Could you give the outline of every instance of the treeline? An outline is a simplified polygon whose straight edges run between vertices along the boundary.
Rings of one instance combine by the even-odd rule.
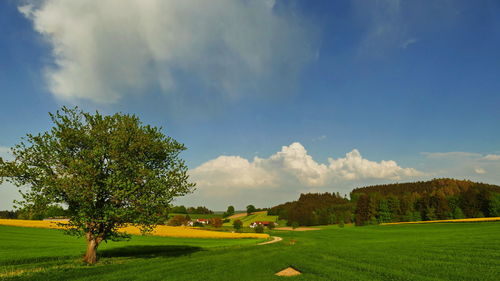
[[[364,225],[391,222],[453,219],[487,217],[493,217],[500,216],[500,186],[455,179],[435,179],[430,181],[369,186],[355,189],[350,193],[350,199],[344,198],[337,194],[330,193],[302,194],[297,201],[289,202],[274,207],[269,210],[269,215],[278,215],[280,219],[285,219],[290,226],[294,223],[306,226],[329,224],[355,223],[357,225]]]
[[[10,211],[8,210],[0,211],[0,219],[13,219],[34,220],[40,220],[50,218],[55,218],[64,217],[68,214],[67,210],[59,206],[50,206],[41,210],[37,210],[26,208],[18,210]]]
[[[175,206],[171,207],[170,212],[170,213],[189,214],[213,214],[214,212],[203,206],[194,207],[190,207],[186,208],[185,206],[181,205],[179,206]]]
[[[356,225],[364,225],[390,222],[451,219],[490,217],[500,216],[500,186],[450,179],[436,179],[431,181],[421,182],[380,185],[354,189],[351,193],[351,200],[355,207],[354,213]]]
[[[292,225],[294,222],[304,226],[321,225],[325,224],[350,223],[352,219],[353,204],[348,199],[341,197],[339,193],[311,193],[307,194],[301,194],[297,201],[289,202],[270,208],[268,212],[269,215],[277,215],[281,219],[287,220],[288,225]]]

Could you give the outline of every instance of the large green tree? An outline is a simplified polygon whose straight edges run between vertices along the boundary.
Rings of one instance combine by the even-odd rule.
[[[246,208],[247,212],[247,215],[249,215],[255,212],[256,212],[256,207],[252,205],[248,205]]]
[[[194,184],[188,182],[187,168],[183,160],[179,158],[179,153],[185,149],[184,145],[163,134],[160,128],[142,124],[137,116],[119,113],[109,116],[87,113],[75,108],[64,107],[53,114],[49,114],[54,125],[51,130],[37,135],[28,134],[20,143],[11,149],[14,157],[13,161],[5,161],[0,158],[0,181],[2,177],[18,186],[26,185],[30,188],[22,192],[23,200],[19,202],[21,206],[40,210],[57,204],[68,207],[68,216],[67,233],[85,236],[87,243],[87,250],[83,261],[91,264],[96,263],[96,251],[101,241],[116,240],[128,236],[118,231],[120,227],[130,224],[140,227],[143,232],[151,231],[163,218],[173,198],[192,192]]]
[[[227,217],[234,215],[235,211],[235,210],[234,206],[228,206],[227,210],[223,215],[224,218]]]

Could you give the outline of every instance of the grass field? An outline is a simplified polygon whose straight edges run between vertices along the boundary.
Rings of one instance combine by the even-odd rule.
[[[222,238],[229,239],[252,238],[265,239],[269,238],[269,234],[249,233],[234,233],[227,231],[212,231],[208,229],[204,229],[180,226],[178,227],[162,225],[158,225],[150,234],[156,236],[174,237],[193,238]],[[27,220],[0,219],[0,225],[43,228],[51,228],[58,229],[65,227],[53,221]],[[128,226],[118,229],[122,232],[134,235],[141,235],[141,231],[138,227],[132,226]]]
[[[487,222],[500,221],[500,217],[482,217],[480,218],[472,218],[458,219],[440,220],[420,221],[403,222],[383,223],[380,225],[387,225],[406,224],[415,224],[436,223],[453,223],[474,222]]]
[[[189,214],[190,215],[188,216],[192,219],[203,219],[218,218],[222,218],[222,214]],[[176,215],[181,215],[185,216],[188,215],[188,214],[172,213],[170,213],[169,215],[169,219],[170,218]]]
[[[129,242],[108,243],[99,248],[101,259],[97,266],[84,266],[79,258],[84,248],[84,241],[63,235],[57,230],[0,226],[0,279],[7,280],[281,280],[286,277],[276,277],[274,273],[290,265],[302,271],[302,275],[288,279],[295,280],[497,280],[500,273],[500,222],[478,222],[471,223],[374,226],[341,228],[329,226],[317,231],[302,232],[286,231],[274,231],[273,234],[285,238],[282,242],[257,247],[255,239],[222,240],[216,239],[195,239],[160,237],[135,237]]]
[[[269,216],[267,215],[267,211],[262,211],[260,212],[256,212],[250,215],[237,218],[238,219],[242,221],[244,227],[248,227],[252,222],[259,221],[269,221],[276,222],[278,218],[278,216]],[[231,221],[227,223],[224,224],[224,226],[232,226],[233,220],[232,218]]]

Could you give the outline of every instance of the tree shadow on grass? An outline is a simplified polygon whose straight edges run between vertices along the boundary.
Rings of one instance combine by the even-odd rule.
[[[177,257],[191,254],[202,250],[201,247],[186,246],[178,245],[147,245],[141,246],[136,245],[132,246],[127,246],[123,247],[104,250],[98,252],[99,257],[131,257],[144,258],[167,257]]]

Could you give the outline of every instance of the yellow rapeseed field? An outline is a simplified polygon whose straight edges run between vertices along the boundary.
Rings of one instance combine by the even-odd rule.
[[[500,217],[485,217],[483,218],[473,218],[461,219],[441,220],[424,221],[404,222],[384,223],[380,224],[382,225],[386,225],[405,224],[414,224],[431,223],[450,222],[483,222],[500,221]]]
[[[247,238],[262,238],[264,239],[269,238],[269,234],[249,233],[235,233],[203,230],[190,227],[177,227],[160,225],[155,228],[151,234],[157,236],[175,237],[196,238]],[[25,220],[0,219],[0,225],[19,226],[25,227],[46,228],[64,228],[61,226],[57,225],[58,221],[47,221]],[[120,231],[135,235],[140,235],[141,233],[138,227],[132,226],[126,226],[128,227],[121,228]]]

